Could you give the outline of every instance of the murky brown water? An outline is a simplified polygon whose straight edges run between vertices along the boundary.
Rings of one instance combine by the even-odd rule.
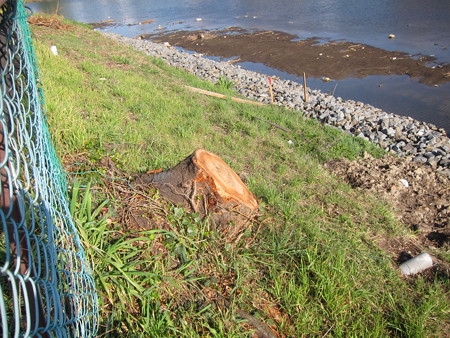
[[[113,24],[104,29],[131,37],[143,34],[165,33],[176,30],[214,30],[234,26],[252,30],[271,30],[282,31],[295,35],[300,40],[316,37],[323,38],[323,42],[331,40],[365,44],[390,51],[399,51],[418,59],[422,56],[431,56],[435,58],[430,67],[450,63],[450,0],[364,0],[305,0],[301,1],[283,0],[151,0],[49,0],[29,5],[34,11],[57,12],[68,18],[87,23],[114,20]],[[372,75],[361,78],[347,78],[325,83],[318,77],[310,79],[308,86],[346,98],[363,101],[392,113],[409,116],[435,124],[450,133],[450,83],[443,83],[436,87],[422,83],[405,75]],[[289,69],[278,70],[259,63],[243,62],[241,66],[260,72],[300,81]],[[389,39],[388,34],[395,34],[395,39]],[[156,20],[150,23],[138,24],[148,20]]]

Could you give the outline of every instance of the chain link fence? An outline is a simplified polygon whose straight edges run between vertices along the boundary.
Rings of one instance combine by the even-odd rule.
[[[63,336],[85,337],[96,335],[98,323],[98,300],[92,275],[69,211],[66,179],[52,144],[44,112],[44,101],[39,79],[39,74],[27,21],[27,12],[21,0],[0,0],[0,183],[0,216],[1,220],[0,243],[0,331],[4,337],[40,336],[44,337]]]

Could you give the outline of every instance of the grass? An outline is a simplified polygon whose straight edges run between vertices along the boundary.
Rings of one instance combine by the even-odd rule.
[[[384,152],[369,143],[302,117],[301,113],[273,106],[257,107],[191,93],[183,85],[230,94],[232,84],[225,78],[217,85],[203,82],[162,62],[115,43],[84,27],[72,25],[70,30],[54,30],[42,27],[32,27],[47,104],[48,120],[57,152],[68,171],[81,171],[71,188],[71,210],[93,267],[100,298],[101,318],[99,333],[104,336],[182,336],[247,337],[262,323],[260,330],[273,330],[282,336],[444,336],[448,325],[448,281],[417,276],[412,278],[400,277],[393,257],[376,245],[379,238],[413,235],[395,219],[390,209],[384,202],[356,191],[328,173],[322,165],[325,161],[345,158],[353,160],[368,152],[375,156],[382,156]],[[230,241],[207,221],[161,200],[155,191],[138,190],[127,179],[127,174],[172,167],[200,146],[217,154],[240,175],[259,200],[261,215],[237,240]],[[138,232],[120,215],[137,211],[152,227]],[[123,175],[119,180],[110,175],[109,168],[102,162],[108,156]],[[258,116],[293,130],[288,134],[252,117]],[[57,45],[59,54],[55,56],[50,51],[50,45]]]

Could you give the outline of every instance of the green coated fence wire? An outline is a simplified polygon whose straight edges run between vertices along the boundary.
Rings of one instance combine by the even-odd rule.
[[[96,335],[98,326],[98,299],[91,268],[86,258],[69,210],[66,178],[52,144],[45,117],[43,93],[39,85],[39,73],[28,25],[26,19],[28,15],[23,5],[23,0],[0,0],[0,174],[0,217],[1,221],[0,240],[0,332],[3,337],[87,337]]]

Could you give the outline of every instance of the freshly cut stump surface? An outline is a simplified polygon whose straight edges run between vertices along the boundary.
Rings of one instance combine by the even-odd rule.
[[[202,217],[207,217],[224,230],[237,234],[245,227],[258,211],[258,202],[252,193],[245,185],[236,173],[218,156],[203,149],[198,149],[174,167],[168,170],[159,172],[152,172],[136,177],[138,183],[152,185],[157,189],[162,197],[193,212],[199,213]]]
[[[233,200],[246,206],[251,209],[256,209],[258,206],[256,199],[239,177],[221,158],[214,154],[201,149],[199,149],[194,154],[193,160],[196,166],[200,169],[202,173],[197,179],[199,182],[203,178],[210,179],[215,188],[215,194],[225,200],[231,201]]]

